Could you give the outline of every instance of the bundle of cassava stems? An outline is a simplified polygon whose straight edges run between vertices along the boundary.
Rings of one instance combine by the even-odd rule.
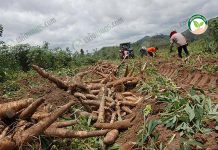
[[[70,102],[49,113],[42,112],[39,108],[47,99],[41,98],[35,100],[31,98],[0,104],[0,150],[22,149],[24,145],[32,141],[32,140],[40,135],[44,135],[49,137],[64,138],[86,138],[100,136],[104,136],[104,143],[107,145],[113,144],[119,135],[120,130],[128,129],[132,125],[131,122],[134,117],[134,112],[131,110],[143,99],[139,96],[137,96],[131,91],[143,77],[143,73],[145,69],[146,64],[140,66],[140,71],[134,75],[135,66],[131,69],[126,65],[123,75],[117,75],[120,67],[123,62],[119,65],[115,65],[105,61],[103,61],[77,74],[68,82],[62,80],[50,74],[43,69],[36,65],[32,65],[32,67],[39,75],[53,83],[59,88],[75,97]],[[58,118],[68,111],[74,104],[80,105],[85,109],[81,110],[75,110],[76,114],[80,116],[86,116],[92,118],[92,126],[97,129],[94,131],[76,131],[65,128],[74,125],[78,123],[77,120],[61,121]],[[92,76],[93,79],[87,78],[87,76]]]

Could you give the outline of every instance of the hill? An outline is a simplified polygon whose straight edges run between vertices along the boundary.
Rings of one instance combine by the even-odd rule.
[[[145,35],[144,37],[133,43],[132,42],[132,46],[134,50],[138,50],[143,46],[147,47],[154,46],[165,48],[169,46],[169,35],[159,34],[160,35],[149,36]],[[217,25],[218,23],[218,17],[216,17],[209,20],[209,27],[207,31],[203,34],[202,35],[198,35],[192,34],[188,29],[181,33],[186,37],[189,42],[193,42],[201,39],[202,40],[217,40],[216,37],[218,37],[217,33],[218,33]],[[112,46],[110,47],[104,47],[97,52],[96,53],[97,55],[101,54],[102,57],[107,54],[107,59],[117,57],[114,55],[117,55],[117,52],[119,48],[118,46]],[[108,56],[108,54],[113,54],[113,56]]]

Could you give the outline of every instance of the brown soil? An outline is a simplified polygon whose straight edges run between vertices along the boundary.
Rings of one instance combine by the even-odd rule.
[[[211,74],[200,71],[197,70],[193,72],[191,68],[186,68],[181,64],[176,65],[170,61],[160,61],[157,63],[162,65],[157,66],[159,73],[173,80],[178,86],[182,87],[186,91],[193,86],[201,88],[206,90],[207,95],[211,96],[215,102],[218,102],[218,94],[217,90],[218,84],[218,73]],[[43,97],[47,100],[45,105],[52,105],[54,110],[56,106],[57,107],[67,103],[71,99],[74,97],[59,89],[55,85],[40,77],[36,76],[29,79],[25,79],[18,82],[26,89],[26,94],[22,95],[22,97],[18,97],[11,99],[7,99],[3,98],[3,93],[4,92],[0,91],[0,103],[17,100],[21,98],[33,97],[34,98]],[[147,119],[147,121],[159,118],[159,113],[163,111],[166,105],[162,103],[157,103],[154,99],[150,99],[137,105],[133,110],[136,116],[132,123],[133,125],[126,131],[120,134],[120,136],[116,142],[121,145],[121,149],[125,150],[132,149],[137,149],[137,145],[134,145],[137,140],[137,134],[140,129],[144,124],[142,111],[148,104],[152,105],[153,110],[151,115]],[[167,145],[167,149],[177,149],[179,146],[180,137],[178,133],[174,131],[170,130],[163,126],[159,125],[155,128],[155,133],[160,133],[157,144],[161,142],[166,143],[175,133],[176,137],[171,144]],[[211,149],[217,149],[218,133],[214,131],[209,135],[200,134],[196,134],[195,137],[198,141],[203,141],[205,147],[209,147]],[[217,60],[201,60],[203,61],[194,67],[198,67],[202,64],[217,64],[218,62]],[[40,86],[32,87],[30,81],[36,83]],[[214,125],[209,123],[208,127]],[[140,95],[137,92],[136,95]]]
[[[182,87],[181,94],[182,94],[189,89],[194,86],[206,90],[206,94],[212,98],[214,102],[218,102],[218,72],[213,73],[215,74],[210,74],[204,71],[198,71],[200,70],[193,71],[193,68],[186,68],[183,64],[179,63],[171,63],[174,61],[162,61],[158,58],[155,60],[147,60],[150,61],[154,61],[159,60],[157,63],[157,68],[160,74],[173,80],[178,86]],[[136,144],[137,138],[137,134],[140,129],[143,125],[143,116],[142,111],[147,104],[151,104],[154,109],[153,114],[146,120],[154,119],[158,119],[159,117],[158,113],[164,110],[163,104],[156,104],[154,100],[150,100],[141,104],[135,108],[136,112],[136,117],[133,121],[134,125],[122,134],[117,141],[121,146],[121,150],[139,149]],[[171,150],[179,149],[180,143],[180,135],[177,133],[164,127],[165,126],[158,125],[155,130],[155,133],[160,133],[157,144],[161,142],[166,143],[175,133],[176,137],[171,144],[167,145],[167,149]],[[200,134],[200,137],[204,137],[205,141],[203,141],[205,148],[216,149],[218,142],[217,132],[213,131],[210,135],[206,135]],[[201,65],[210,64],[218,64],[218,60],[212,59],[205,59],[193,66],[195,68],[200,68]],[[215,123],[208,123],[208,127],[215,128]],[[196,136],[196,140],[201,141]],[[211,88],[213,90],[211,93]]]

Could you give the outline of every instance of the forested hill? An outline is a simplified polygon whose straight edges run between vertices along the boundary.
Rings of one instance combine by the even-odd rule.
[[[140,39],[132,44],[133,49],[138,50],[143,46],[147,47],[154,46],[164,48],[169,46],[169,35],[159,34],[161,35],[147,36],[146,35],[141,39]],[[200,35],[196,35],[192,34],[189,30],[187,30],[181,33],[186,37],[189,42],[191,42],[202,39],[215,40],[216,40],[216,37],[218,37],[218,17],[216,17],[214,18],[209,20],[209,27],[207,31],[204,34]],[[117,46],[108,47],[104,47],[97,52],[95,53],[102,55],[106,55],[106,53],[109,53],[114,55],[115,51],[119,49],[119,48],[118,44]]]

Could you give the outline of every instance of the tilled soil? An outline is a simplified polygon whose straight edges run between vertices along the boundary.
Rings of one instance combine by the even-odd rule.
[[[190,68],[186,68],[181,64],[177,65],[169,61],[164,63],[159,60],[157,67],[159,73],[175,82],[178,86],[182,88],[181,92],[184,94],[184,92],[189,90],[192,87],[200,88],[204,90],[207,96],[211,97],[214,102],[218,102],[218,71],[212,74],[206,73],[208,72],[198,70],[194,71]],[[136,112],[136,117],[133,122],[134,125],[122,134],[117,141],[121,146],[121,149],[124,150],[136,149],[140,149],[142,148],[137,148],[136,144],[137,138],[137,134],[143,125],[143,116],[142,111],[149,102],[148,101],[141,104],[135,108]],[[172,150],[179,149],[180,143],[180,137],[178,133],[168,129],[164,126],[158,125],[154,132],[160,133],[158,140],[158,142],[167,142],[167,140],[175,134],[177,135],[173,142],[169,145],[167,145],[167,149]],[[196,137],[197,140],[202,141],[198,139],[205,139],[202,142],[206,148],[213,149],[217,149],[218,145],[218,133],[214,131],[209,135],[198,134],[198,138]],[[154,108],[154,112],[148,119],[159,119],[158,113],[163,111],[164,107],[157,103],[153,100],[150,104],[152,104],[152,108]],[[209,61],[205,60],[194,67],[199,67],[203,64],[218,64],[218,60],[211,60]],[[158,61],[154,60],[148,59],[148,61]]]
[[[206,94],[212,98],[216,102],[218,102],[218,89],[217,91],[218,83],[218,73],[210,74],[205,72],[197,71],[191,71],[187,68],[183,68],[182,65],[178,66],[175,66],[171,63],[163,63],[157,67],[159,73],[171,79],[179,86],[187,91],[187,90],[193,86],[206,90]],[[66,103],[74,97],[69,94],[64,92],[58,88],[53,84],[40,77],[32,77],[31,79],[19,81],[26,88],[27,94],[22,95],[22,98],[31,97],[44,97],[46,101],[46,105],[51,105],[55,107],[61,106]],[[133,110],[136,116],[132,123],[134,125],[126,131],[120,134],[120,136],[116,142],[122,146],[120,147],[124,150],[133,149],[138,149],[134,144],[137,140],[137,133],[141,128],[144,122],[144,117],[142,111],[147,104],[152,105],[153,111],[151,115],[147,118],[147,121],[154,119],[158,119],[159,115],[158,114],[164,110],[165,105],[162,103],[158,103],[153,99],[149,99],[137,105]],[[156,133],[160,133],[158,140],[158,142],[167,142],[167,140],[175,134],[176,134],[176,138],[171,144],[167,146],[167,149],[178,149],[179,145],[180,138],[178,133],[168,129],[164,126],[158,125],[155,130]],[[217,149],[218,134],[217,132],[213,132],[208,136],[201,134],[196,134],[195,138],[205,143],[205,147],[209,147],[212,149]],[[16,100],[20,98],[14,98],[9,100],[2,97],[2,92],[0,92],[0,103],[8,101],[12,101]],[[29,82],[30,80],[41,85],[42,86],[32,87]],[[213,61],[212,63],[217,64],[217,61]]]

